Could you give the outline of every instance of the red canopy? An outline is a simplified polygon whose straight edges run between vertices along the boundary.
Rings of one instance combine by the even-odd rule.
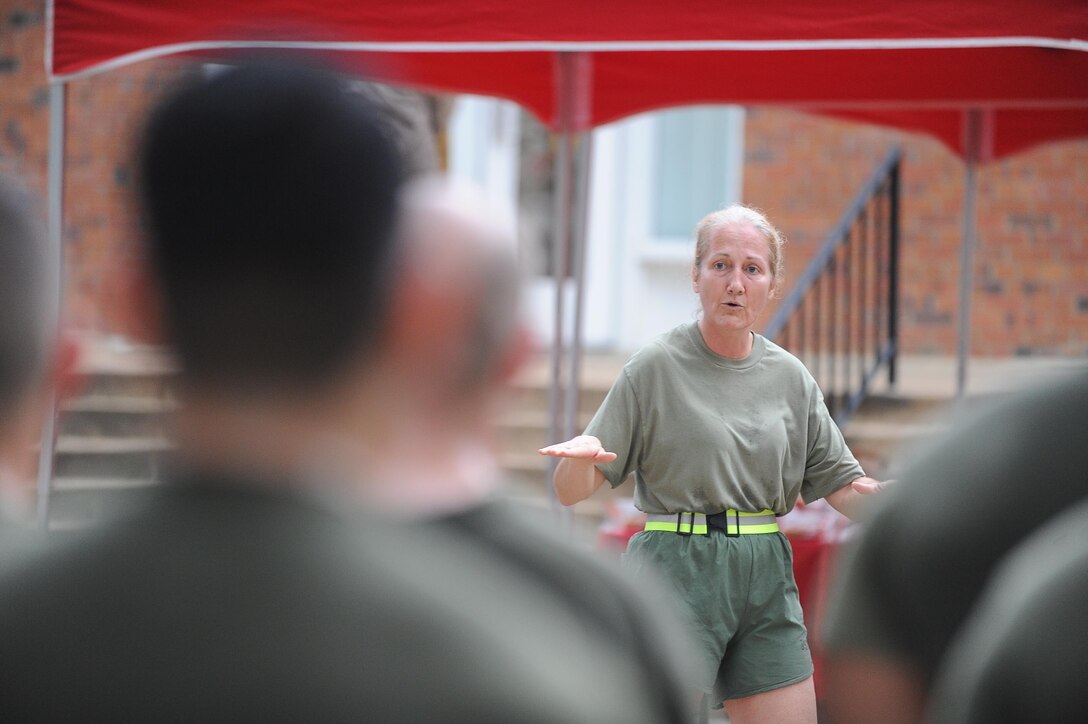
[[[552,0],[547,3],[516,3],[506,0],[156,0],[52,0],[48,61],[53,77],[64,79],[155,56],[248,47],[287,47],[352,52],[352,61],[377,78],[435,89],[486,94],[513,99],[554,125],[557,119],[557,52],[582,52],[586,101],[575,116],[575,126],[584,128],[657,107],[704,102],[783,105],[834,113],[930,133],[962,153],[961,115],[965,108],[982,108],[988,121],[983,158],[1003,155],[1043,141],[1088,133],[1088,7],[1083,0],[914,0],[908,3],[876,3],[864,0],[769,0],[760,3],[725,0]]]

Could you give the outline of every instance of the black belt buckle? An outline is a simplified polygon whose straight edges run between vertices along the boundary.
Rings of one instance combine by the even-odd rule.
[[[736,532],[730,532],[729,510],[707,515],[707,524],[723,533],[728,537],[740,537],[740,518],[739,511],[733,509],[734,518],[735,522],[734,527]]]
[[[688,533],[682,532],[682,518],[685,513],[681,512],[677,514],[677,525],[676,534],[684,536],[689,536],[693,535],[695,526],[695,513],[691,512],[687,513],[690,517],[690,525]]]

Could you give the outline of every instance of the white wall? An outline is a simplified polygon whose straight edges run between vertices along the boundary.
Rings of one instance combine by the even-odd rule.
[[[516,225],[516,205],[519,168],[518,145],[520,107],[512,102],[477,96],[462,95],[457,98],[450,118],[448,130],[449,156],[448,172],[452,178],[470,183],[482,190],[490,204],[506,219]]]
[[[655,181],[658,173],[654,150],[657,115],[643,114],[600,128],[595,133],[591,180],[590,213],[588,229],[587,307],[584,321],[587,346],[630,352],[680,323],[694,319],[699,305],[689,283],[694,240],[689,236],[665,239],[655,234]],[[741,195],[741,171],[743,163],[743,109],[728,109],[725,137],[717,147],[706,149],[710,157],[721,157],[722,204],[738,200]]]
[[[586,262],[586,294],[582,330],[587,348],[630,352],[676,325],[694,319],[698,305],[689,280],[694,239],[688,236],[664,238],[655,234],[655,198],[660,159],[656,159],[658,115],[650,112],[605,126],[594,131],[590,175]],[[513,206],[517,200],[518,166],[518,109],[512,103],[464,95],[457,100],[449,131],[451,175],[480,184],[495,204]],[[720,163],[722,205],[741,198],[741,170],[743,166],[743,110],[737,107],[716,109],[713,136],[707,140],[706,160]],[[550,343],[554,327],[554,280],[539,277],[527,280],[525,311],[541,343]],[[568,283],[566,314],[573,314],[573,291]]]

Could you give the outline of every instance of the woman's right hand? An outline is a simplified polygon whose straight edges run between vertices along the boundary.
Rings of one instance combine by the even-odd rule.
[[[596,463],[607,463],[616,460],[617,454],[605,450],[600,440],[594,436],[582,435],[565,442],[538,449],[541,455],[561,458],[555,470],[553,483],[559,502],[564,505],[572,505],[589,497],[606,480],[602,471],[596,467]]]
[[[616,453],[606,451],[598,438],[590,435],[581,435],[564,442],[555,444],[539,449],[539,453],[546,456],[575,459],[590,461],[594,463],[606,463],[614,461],[617,457]]]

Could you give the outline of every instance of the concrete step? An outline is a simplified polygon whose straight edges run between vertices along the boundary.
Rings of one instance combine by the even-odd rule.
[[[159,436],[118,438],[90,436],[63,436],[58,438],[55,449],[54,478],[96,478],[157,480],[166,459],[174,449],[174,445],[168,439]]]
[[[88,371],[81,376],[81,386],[78,392],[83,396],[92,398],[113,397],[131,397],[171,399],[174,380],[173,375],[155,371]]]
[[[848,444],[869,475],[880,478],[898,476],[914,450],[922,449],[948,432],[954,420],[1001,396],[1011,394],[1011,390],[994,386],[987,392],[980,392],[958,399],[938,395],[922,396],[917,391],[911,396],[896,394],[877,394],[866,399],[856,413],[842,428]]]
[[[78,398],[63,403],[60,410],[60,435],[65,436],[92,437],[139,437],[164,436],[169,417],[177,408],[173,401],[156,397],[101,395]]]
[[[848,445],[869,476],[879,478],[888,477],[895,461],[905,448],[940,433],[943,414],[947,401],[937,398],[908,398],[885,394],[871,396],[865,400],[855,414],[843,427],[843,433]]]
[[[579,413],[591,415],[598,408],[620,372],[626,360],[626,356],[589,354],[582,360],[580,377]],[[511,384],[511,397],[516,408],[526,410],[548,411],[552,378],[551,358],[542,352],[533,358]]]
[[[530,386],[522,385],[512,387],[509,394],[510,400],[510,407],[522,411],[534,411],[547,415],[550,410],[550,392],[548,386]],[[601,405],[610,387],[602,388],[585,388],[579,393],[578,408],[580,416],[591,416]]]
[[[93,525],[108,517],[115,515],[131,504],[156,484],[147,479],[58,477],[54,479],[50,500],[49,523],[50,530],[73,530]]]
[[[526,450],[504,450],[499,451],[499,459],[500,467],[508,473],[516,475],[519,479],[530,480],[537,480],[543,484],[548,468],[548,458],[539,454],[536,449]]]
[[[502,417],[499,424],[499,441],[501,449],[514,453],[535,453],[541,447],[558,441],[550,440],[551,432],[550,418],[545,410],[521,409],[511,411]],[[577,420],[576,426],[578,433],[585,428],[592,416],[590,412],[583,412]]]
[[[90,493],[112,494],[117,493],[125,493],[137,490],[144,490],[162,483],[139,479],[111,478],[87,478],[59,477],[54,479],[52,489],[54,494],[58,496],[79,495]]]
[[[176,363],[163,348],[145,345],[134,344],[118,337],[89,334],[79,339],[80,353],[77,370],[83,383],[79,393],[86,397],[96,398],[107,396],[168,398],[178,369]]]

